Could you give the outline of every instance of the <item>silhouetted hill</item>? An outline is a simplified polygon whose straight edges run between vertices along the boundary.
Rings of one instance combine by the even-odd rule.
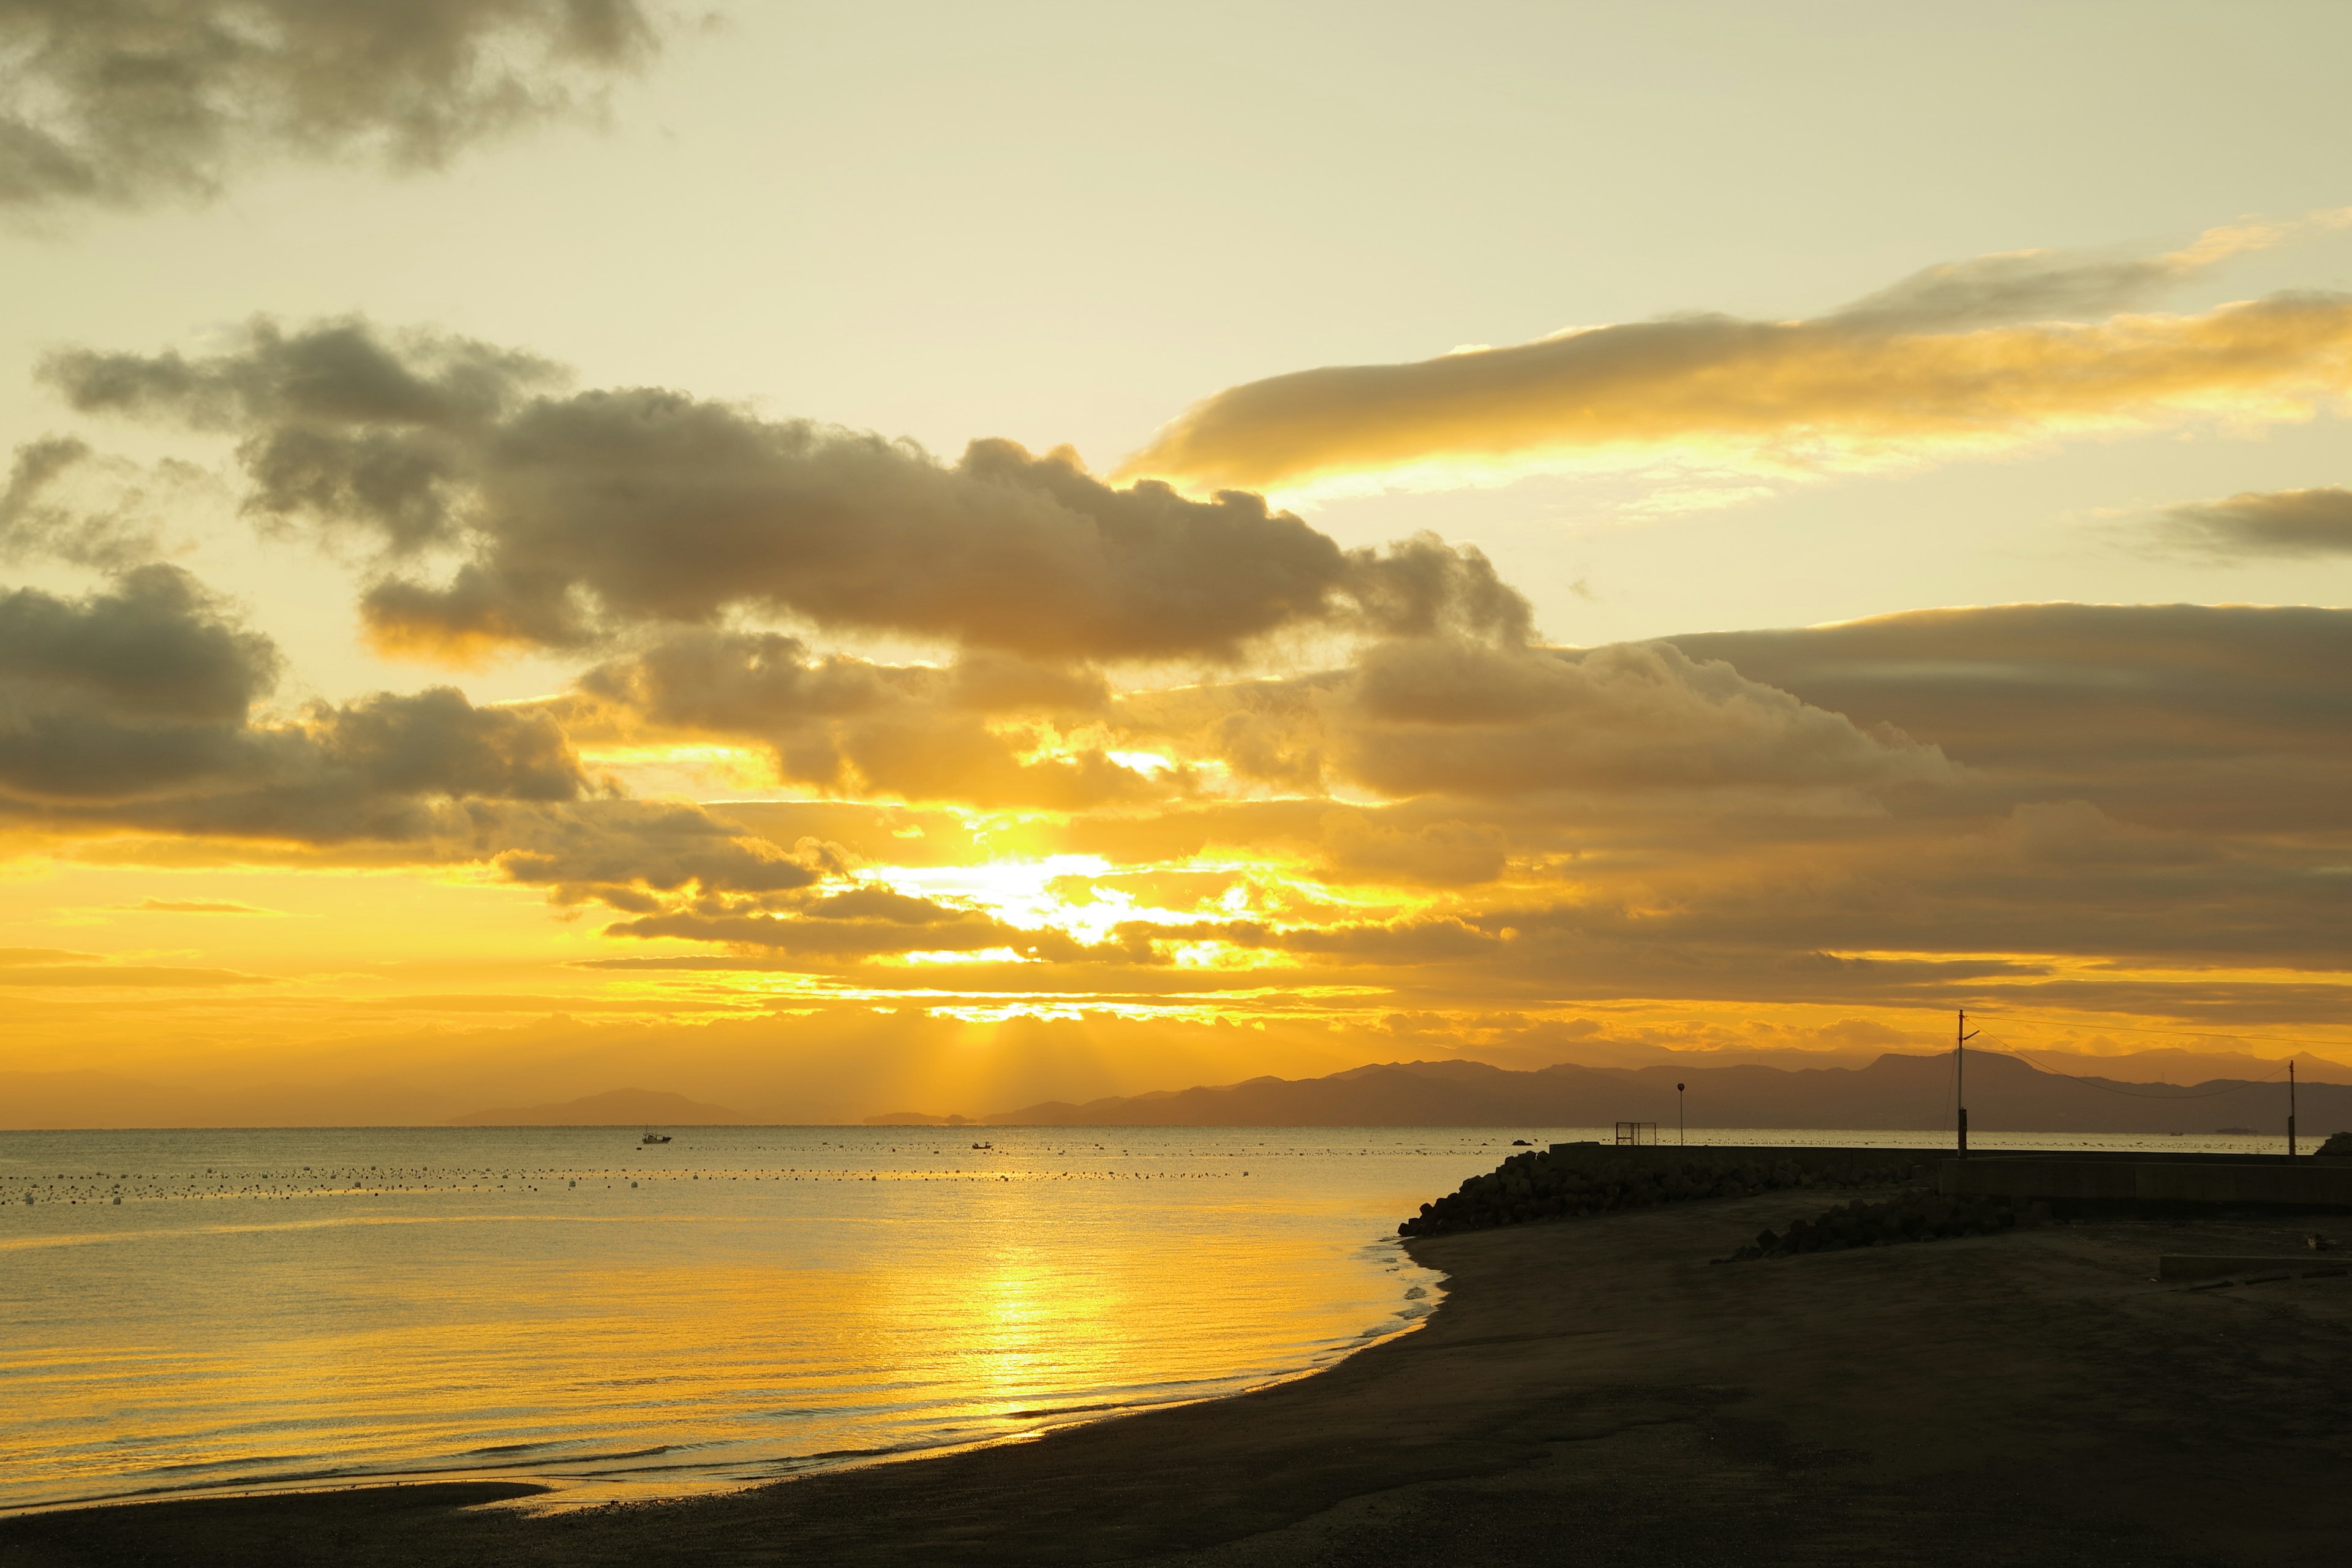
[[[1565,1065],[1522,1072],[1461,1060],[1372,1065],[1307,1080],[1260,1078],[1235,1084],[1098,1100],[1081,1105],[1050,1101],[984,1117],[992,1125],[1099,1125],[1604,1127],[1617,1121],[1653,1121],[1670,1132],[1676,1120],[1676,1082],[1685,1082],[1687,1127],[1936,1131],[1952,1127],[1953,1058],[1885,1054],[1866,1067],[1790,1069],[1758,1065],[1599,1068]],[[2226,1079],[2187,1087],[2056,1076],[2000,1052],[1969,1052],[1967,1088],[1972,1131],[2207,1132],[2235,1125],[2284,1132],[2287,1084]],[[2299,1097],[2300,1129],[2312,1142],[2352,1122],[2352,1086],[2305,1084]]]
[[[677,1126],[745,1124],[752,1120],[727,1108],[695,1101],[678,1094],[634,1089],[623,1089],[559,1103],[488,1110],[449,1119],[452,1125],[495,1126],[586,1126],[652,1124]]]

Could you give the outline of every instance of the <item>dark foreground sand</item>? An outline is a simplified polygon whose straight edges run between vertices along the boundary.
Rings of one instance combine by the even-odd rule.
[[[448,1486],[122,1508],[0,1521],[0,1563],[507,1564],[1140,1563],[1255,1568],[1317,1564],[2352,1564],[2352,1277],[2191,1291],[2151,1282],[2159,1251],[2247,1255],[2297,1250],[2311,1221],[2118,1222],[1738,1265],[1708,1265],[1757,1231],[1823,1207],[1820,1194],[1784,1194],[1417,1241],[1414,1255],[1454,1277],[1445,1303],[1422,1331],[1372,1349],[1320,1375],[1243,1397],[1074,1428],[1036,1442],[822,1476],[730,1496],[544,1517],[456,1506],[518,1489]]]

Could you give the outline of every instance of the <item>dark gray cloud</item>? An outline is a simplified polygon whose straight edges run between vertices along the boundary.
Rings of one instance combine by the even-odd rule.
[[[542,362],[458,339],[384,333],[347,320],[289,333],[257,321],[231,352],[204,359],[71,352],[51,357],[44,374],[79,410],[167,418],[241,435],[250,510],[273,520],[362,534],[382,547],[383,575],[363,600],[372,632],[383,647],[458,658],[512,645],[586,648],[633,625],[707,623],[732,611],[798,616],[829,628],[913,634],[1040,660],[1230,658],[1255,637],[1302,626],[1397,633],[1446,626],[1524,637],[1528,606],[1479,554],[1423,537],[1385,551],[1346,551],[1297,518],[1238,490],[1194,502],[1153,481],[1118,489],[1087,474],[1069,452],[1035,456],[1007,441],[977,440],[950,466],[907,443],[648,388],[553,395]],[[403,563],[427,547],[455,552],[460,564],[444,583],[419,582]]]
[[[843,868],[839,856],[813,842],[784,849],[697,806],[600,797],[558,724],[541,711],[478,706],[446,687],[275,712],[262,706],[278,681],[279,654],[175,567],[150,564],[126,574],[110,588],[76,599],[24,588],[0,595],[0,817],[19,826],[79,834],[128,830],[302,847],[369,862],[491,862],[515,880],[550,888],[565,902],[598,899],[635,911],[665,907],[664,900],[768,896],[807,887]]]
[[[276,686],[282,662],[273,643],[230,618],[194,578],[177,568],[154,563],[131,570],[106,592],[72,601],[29,588],[0,593],[0,679],[10,688],[17,714],[36,704],[35,693],[50,694],[37,705],[110,717],[226,726],[242,726],[251,707]]]
[[[638,0],[0,0],[0,54],[9,71],[6,108],[0,111],[0,206],[37,207],[77,202],[124,207],[164,198],[209,198],[249,162],[360,154],[397,169],[435,168],[474,143],[547,117],[595,110],[612,79],[651,58],[657,30]]]
[[[469,340],[429,332],[385,333],[357,319],[328,321],[290,335],[268,318],[256,318],[239,330],[233,351],[191,359],[173,350],[152,356],[84,350],[60,351],[45,361],[42,371],[80,410],[169,420],[202,430],[234,432],[381,427],[388,430],[467,432],[510,413],[533,389],[561,379],[561,369],[536,357]],[[355,502],[354,515],[390,530],[376,502]],[[394,528],[396,543],[421,543],[436,535],[409,539]]]
[[[514,881],[550,888],[558,903],[600,902],[641,916],[677,907],[760,907],[777,896],[793,894],[847,869],[836,847],[804,837],[787,849],[718,813],[690,804],[608,799],[546,805],[480,801],[463,803],[461,820],[443,829],[448,858],[488,859]]]
[[[2352,611],[2307,606],[2110,605],[2049,604],[1917,611],[1813,628],[1678,636],[1671,643],[1694,658],[1726,660],[1748,677],[1867,725],[1888,724],[1938,745],[2007,805],[2035,799],[2085,797],[2135,821],[2239,832],[2352,824],[2342,780],[2352,752]]]
[[[2315,557],[2352,554],[2352,489],[2325,487],[2276,492],[2242,492],[2221,500],[2183,504],[2165,509],[2156,519],[2154,539],[2167,548],[2225,559]]]
[[[586,783],[559,729],[540,716],[476,708],[454,689],[377,695],[346,705],[314,704],[286,719],[265,719],[253,710],[275,686],[280,661],[268,639],[238,625],[178,568],[150,564],[127,573],[113,588],[75,600],[22,588],[0,596],[0,800],[29,811],[305,839],[413,835],[395,825],[419,812],[422,798],[480,795],[529,800],[571,799]]]

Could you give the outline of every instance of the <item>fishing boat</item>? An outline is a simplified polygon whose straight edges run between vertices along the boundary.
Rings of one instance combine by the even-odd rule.
[[[668,1134],[659,1134],[647,1128],[641,1140],[641,1143],[646,1145],[667,1144],[673,1141]]]

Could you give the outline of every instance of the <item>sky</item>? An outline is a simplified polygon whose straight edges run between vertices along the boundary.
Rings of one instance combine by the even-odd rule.
[[[2017,1049],[2352,1054],[2348,994],[2352,194],[2340,171],[2349,15],[2331,5],[923,6],[580,0],[0,0],[0,1069],[25,1121],[408,1121],[647,1087],[790,1121],[956,1112],[1404,1059],[1849,1062],[1945,1045],[1961,1006]]]

